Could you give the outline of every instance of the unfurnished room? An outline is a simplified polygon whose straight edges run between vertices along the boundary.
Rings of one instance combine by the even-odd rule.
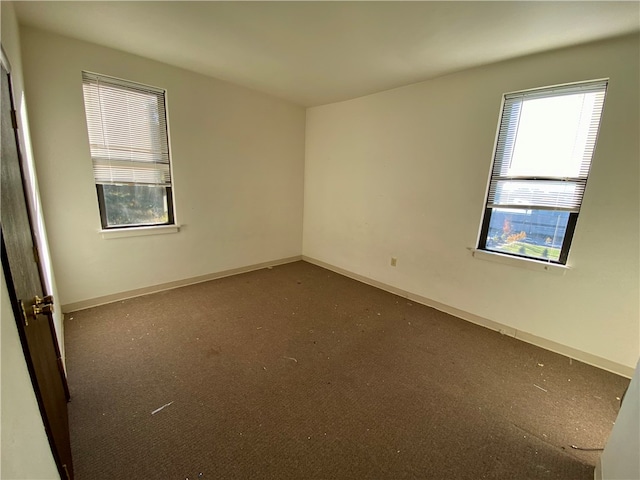
[[[640,3],[633,1],[466,2],[462,1],[255,1],[1,1],[1,240],[2,244],[0,478],[21,480],[228,479],[640,480]]]

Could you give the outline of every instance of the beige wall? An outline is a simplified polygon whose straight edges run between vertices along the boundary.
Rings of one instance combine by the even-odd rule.
[[[303,108],[254,91],[122,52],[24,27],[21,31],[27,104],[29,108],[33,147],[54,265],[63,305],[75,302],[289,257],[301,255],[305,112]],[[177,220],[182,226],[180,233],[103,240],[99,232],[100,223],[87,136],[81,82],[82,69],[166,88]]]
[[[9,297],[3,271],[0,283],[0,375],[1,381],[0,392],[0,446],[0,478],[13,479],[54,479],[59,477],[50,448],[29,375]],[[11,66],[12,81],[17,111],[22,129],[21,140],[25,140],[25,111],[22,104],[22,76],[18,27],[12,3],[1,2],[0,6],[2,47]],[[46,237],[41,219],[36,217],[36,228],[43,261],[47,272],[45,281],[49,293],[56,292],[54,279],[47,256]],[[23,142],[22,149],[29,177],[28,184],[34,215],[38,212],[37,187],[33,173],[30,155]],[[54,318],[60,341],[62,340],[61,316],[59,312]]]
[[[471,70],[349,101],[308,109],[307,113],[303,255],[550,341],[620,364],[631,372],[639,356],[639,102],[639,38],[634,36],[528,57]],[[472,257],[468,249],[476,245],[503,92],[608,77],[610,82],[599,140],[569,259],[570,269],[564,276],[481,260]],[[398,257],[397,267],[390,267],[390,256]]]
[[[602,480],[626,480],[640,478],[640,360],[636,367],[635,373],[625,395],[617,418],[600,459],[601,475]]]

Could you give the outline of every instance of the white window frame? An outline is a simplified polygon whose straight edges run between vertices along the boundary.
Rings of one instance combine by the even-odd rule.
[[[608,85],[608,78],[546,87],[507,93],[503,95],[492,159],[492,163],[485,197],[483,214],[474,256],[487,259],[493,257],[506,259],[505,263],[521,262],[542,264],[561,268],[567,265],[569,253],[594,155],[604,109],[604,102]],[[584,160],[578,177],[573,178],[563,177],[501,177],[501,169],[512,152],[506,152],[505,143],[510,141],[512,146],[516,143],[517,129],[513,139],[508,138],[513,132],[513,126],[508,123],[514,119],[505,111],[519,99],[548,98],[555,96],[596,91],[602,90],[600,109],[597,116],[597,124],[592,124],[591,130],[595,127],[595,132],[590,131],[589,138],[593,143],[588,160]],[[556,261],[492,249],[487,247],[492,211],[500,207],[505,209],[512,208],[543,209],[565,211],[570,213],[559,257]],[[536,203],[521,205],[498,205],[494,203],[496,196],[496,186],[499,181],[564,182],[572,186],[574,192],[555,205],[550,201],[536,199]],[[549,270],[548,266],[543,269]]]
[[[137,235],[178,231],[178,226],[176,222],[173,189],[173,182],[165,89],[160,88],[93,72],[82,71],[86,119],[101,225],[104,238],[115,238],[123,236]],[[107,217],[107,208],[104,191],[104,185],[122,185],[164,187],[166,199],[167,222],[158,222],[110,224]],[[111,112],[123,106],[118,104],[120,97],[111,104],[105,105],[101,92],[103,88],[130,93],[139,96],[147,95],[157,101],[157,125],[149,125],[147,130],[132,130],[128,140],[121,135],[114,141],[109,137],[104,115],[107,108],[112,108]],[[140,142],[134,138],[144,137],[147,145],[141,147]],[[127,118],[126,112],[122,112],[122,117]]]

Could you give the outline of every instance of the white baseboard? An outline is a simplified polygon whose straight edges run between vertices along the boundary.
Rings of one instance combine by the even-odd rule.
[[[511,327],[430,299],[346,270],[305,255],[300,255],[213,273],[209,274],[127,291],[62,305],[62,313],[68,313],[127,299],[217,279],[269,267],[303,260],[361,282],[403,297],[459,318],[554,352],[631,379],[634,372],[633,368],[606,359],[529,333],[520,331]]]
[[[514,328],[427,298],[346,270],[313,258],[303,255],[302,260],[322,267],[361,282],[400,296],[470,322],[513,337],[520,340],[599,368],[629,378],[633,376],[634,368],[555,342],[551,340],[518,330]]]
[[[594,472],[594,480],[601,480],[603,479],[602,472],[602,468],[601,461],[600,457],[597,461],[596,466]]]
[[[114,302],[145,295],[208,281],[261,269],[302,260],[302,256],[294,256],[285,258],[222,271],[204,275],[151,286],[127,291],[67,304],[61,306],[62,312],[67,313],[94,307]]]

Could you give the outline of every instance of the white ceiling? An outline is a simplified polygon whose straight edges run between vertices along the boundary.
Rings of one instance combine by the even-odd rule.
[[[624,34],[640,30],[640,2],[454,2],[251,2],[87,1],[81,2],[31,1],[14,3],[20,23],[40,28],[125,51],[263,91],[305,106],[313,106],[352,98],[420,81],[454,71],[524,55]]]

